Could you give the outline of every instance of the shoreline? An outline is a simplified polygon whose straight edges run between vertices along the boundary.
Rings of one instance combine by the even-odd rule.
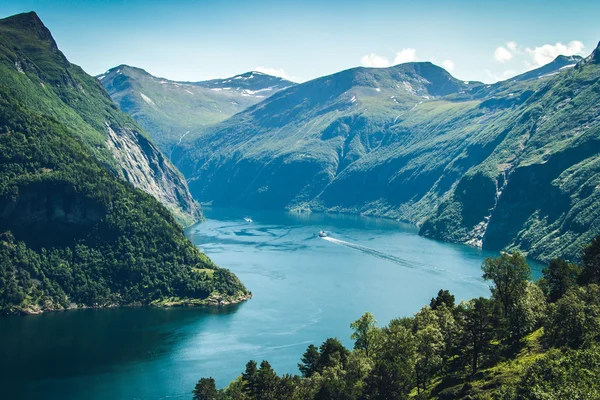
[[[66,312],[75,310],[119,308],[123,307],[128,308],[157,307],[156,308],[212,307],[223,307],[242,303],[249,300],[253,297],[253,293],[250,292],[233,296],[224,296],[217,294],[212,294],[208,297],[204,299],[180,299],[172,297],[165,298],[147,303],[135,303],[119,304],[113,303],[101,305],[92,305],[94,306],[72,304],[68,307],[49,307],[29,306],[25,308],[19,308],[0,313],[0,318],[4,316],[18,316],[39,315],[47,313],[62,312]]]

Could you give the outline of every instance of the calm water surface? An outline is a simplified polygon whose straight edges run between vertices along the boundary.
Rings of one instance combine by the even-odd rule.
[[[487,286],[480,278],[483,257],[495,254],[463,246],[436,242],[418,236],[415,228],[394,221],[350,216],[207,209],[207,221],[186,230],[187,236],[218,264],[234,271],[254,294],[254,298],[244,304],[218,309],[157,309],[153,308],[69,311],[36,316],[0,318],[0,399],[150,399],[189,398],[196,381],[203,376],[213,376],[221,387],[240,374],[249,359],[268,359],[279,373],[297,373],[297,363],[309,343],[317,344],[334,335],[351,347],[349,323],[368,310],[384,325],[392,318],[414,314],[441,288],[449,289],[460,300],[489,294]],[[316,233],[322,229],[329,233],[331,240],[320,239]],[[533,264],[534,276],[539,276],[541,265]],[[244,222],[245,215],[253,218],[253,223]]]

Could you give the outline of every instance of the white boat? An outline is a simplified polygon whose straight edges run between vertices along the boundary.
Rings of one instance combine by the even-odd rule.
[[[252,219],[248,217],[244,217],[244,220],[249,223],[253,222],[253,221]]]
[[[323,237],[327,237],[327,233],[325,231],[322,230],[318,233],[319,237],[325,238]]]

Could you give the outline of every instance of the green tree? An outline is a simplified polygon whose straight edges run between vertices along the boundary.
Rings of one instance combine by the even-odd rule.
[[[561,298],[568,290],[576,285],[578,278],[581,274],[582,268],[575,264],[568,263],[567,261],[560,259],[553,259],[543,270],[544,281],[547,288],[547,294],[549,302],[554,302]]]
[[[478,370],[482,359],[489,354],[492,346],[491,342],[495,337],[494,332],[495,320],[494,315],[496,312],[493,301],[480,297],[461,304],[458,310],[462,318],[462,323],[463,331],[461,343],[464,364],[471,366],[471,373],[474,375]]]
[[[555,303],[550,305],[547,319],[544,328],[544,337],[547,345],[559,347],[566,346],[573,348],[579,348],[597,343],[600,339],[600,285],[593,284],[582,288],[576,288],[572,289],[565,295]]]
[[[508,328],[513,342],[520,340],[523,329],[519,325],[518,306],[526,292],[528,281],[531,277],[531,270],[525,259],[520,253],[517,252],[511,255],[504,253],[499,257],[493,258],[486,258],[482,266],[484,272],[483,278],[487,280],[491,280],[494,284],[491,288],[493,298],[501,304],[504,321]]]
[[[253,398],[257,392],[258,384],[258,369],[257,364],[254,360],[250,360],[246,365],[245,371],[242,373],[243,391],[248,397]]]
[[[580,280],[581,284],[586,284],[593,283],[600,284],[600,236],[598,236],[584,249],[582,258],[583,260],[583,269]]]
[[[254,394],[256,399],[265,400],[279,400],[278,394],[280,379],[267,361],[262,360],[256,378],[256,385]]]
[[[320,347],[320,355],[318,364],[319,368],[319,372],[322,372],[325,368],[334,366],[339,363],[343,366],[345,366],[349,352],[337,338],[328,338]]]
[[[430,324],[418,330],[414,336],[416,345],[415,374],[418,391],[424,390],[431,379],[438,373],[442,363],[442,356],[444,345],[443,336],[437,324]]]
[[[375,360],[372,370],[366,380],[366,384],[364,392],[367,399],[401,399],[405,398],[415,385],[415,374],[416,344],[412,332],[404,326],[400,320],[391,321],[389,327],[384,329],[384,340],[381,347],[381,352]]]
[[[201,378],[196,385],[193,391],[193,400],[217,400],[222,398],[218,390],[217,391],[215,380],[211,377],[207,378]]]
[[[364,351],[366,356],[369,357],[373,355],[377,348],[380,341],[381,333],[377,326],[377,322],[374,317],[370,312],[366,312],[357,320],[350,324],[350,326],[354,331],[351,336],[351,339],[355,341],[354,345],[354,349],[358,349]]]
[[[320,354],[318,348],[312,344],[310,344],[301,359],[301,363],[298,364],[298,367],[303,377],[311,377],[315,372],[319,370],[319,364]]]
[[[435,310],[444,305],[450,309],[452,309],[455,305],[455,296],[451,294],[449,290],[440,289],[438,293],[436,298],[431,298],[430,305],[431,309]]]
[[[513,313],[511,314],[510,329],[515,338],[521,338],[539,328],[546,314],[546,300],[543,291],[534,282],[527,282],[525,289],[524,294],[518,298]]]

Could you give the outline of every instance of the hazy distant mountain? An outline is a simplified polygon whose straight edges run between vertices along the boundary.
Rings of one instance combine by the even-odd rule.
[[[560,57],[549,65],[494,85],[459,81],[441,68],[429,63],[408,63],[384,69],[356,68],[313,80],[285,90],[210,128],[191,132],[174,151],[173,160],[187,178],[192,193],[199,201],[221,206],[326,210],[370,214],[398,218],[422,225],[421,234],[441,239],[472,244],[492,249],[521,249],[538,258],[546,260],[559,255],[573,259],[579,254],[581,246],[600,232],[600,221],[597,217],[600,177],[596,165],[600,152],[599,124],[600,96],[598,91],[600,68],[594,61],[579,62],[578,66],[570,67],[578,58]]]
[[[147,130],[152,138],[168,156],[173,148],[189,131],[219,122],[265,99],[278,91],[296,84],[281,78],[254,71],[228,78],[197,82],[178,82],[152,76],[142,69],[124,65],[120,65],[97,77],[120,108],[134,117],[139,124]]]

